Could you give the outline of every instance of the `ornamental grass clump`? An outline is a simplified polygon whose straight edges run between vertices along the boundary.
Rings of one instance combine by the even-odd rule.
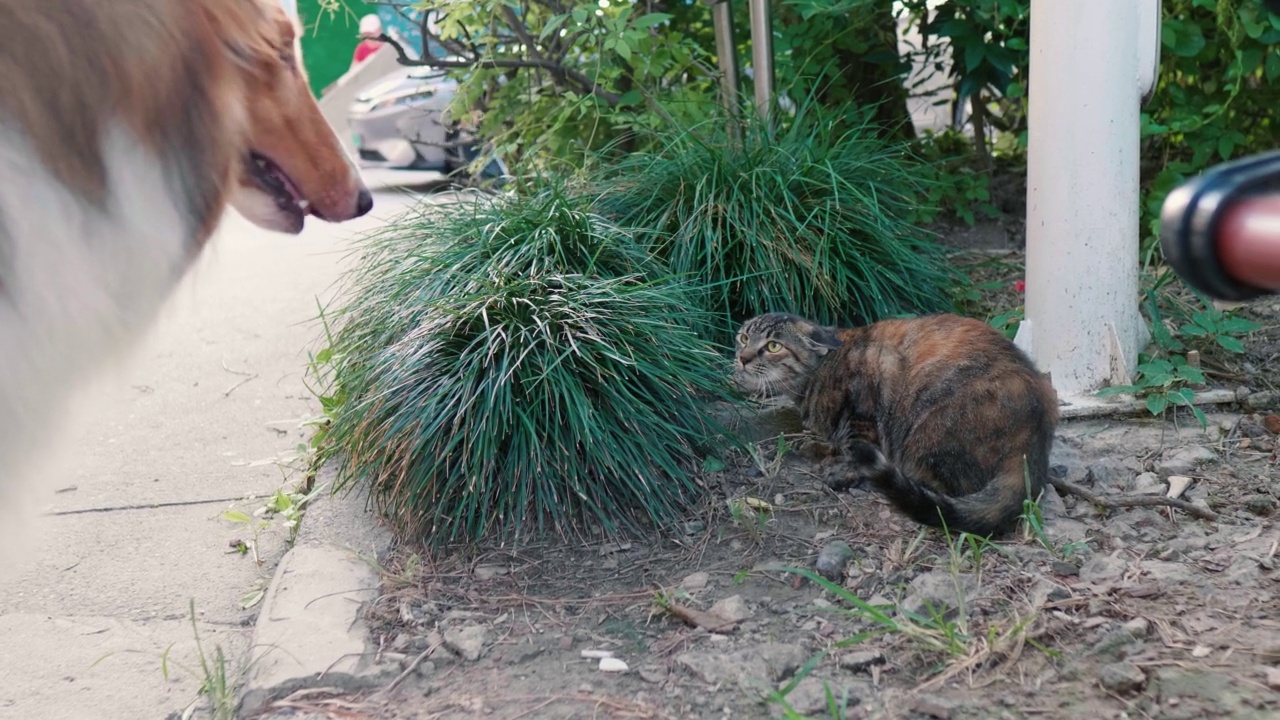
[[[718,321],[711,337],[724,344],[741,320],[766,311],[792,312],[825,323],[869,322],[889,316],[948,310],[953,276],[938,245],[906,219],[927,194],[921,186],[925,175],[900,146],[878,138],[873,128],[808,106],[774,128],[757,119],[747,121],[735,138],[724,122],[707,123],[659,138],[657,150],[633,154],[600,169],[594,179],[599,195],[595,208],[622,225],[648,228],[652,252],[678,275],[689,278],[704,290],[700,300]]]
[[[402,533],[437,544],[488,539],[512,540],[552,531],[568,537],[670,522],[699,497],[692,464],[719,436],[707,409],[709,401],[730,398],[722,358],[689,329],[689,316],[697,317],[683,287],[671,281],[626,232],[587,212],[572,195],[553,189],[522,196],[420,210],[367,239],[362,258],[337,309],[329,312],[329,346],[317,359],[325,365],[326,408],[331,420],[320,443],[320,460],[337,463],[340,486],[365,483],[373,502]]]

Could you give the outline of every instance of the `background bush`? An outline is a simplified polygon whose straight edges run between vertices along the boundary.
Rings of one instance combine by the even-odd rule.
[[[670,522],[700,496],[690,472],[694,462],[719,439],[707,409],[709,401],[730,398],[724,361],[688,328],[700,316],[679,285],[659,277],[658,268],[628,234],[585,210],[582,201],[555,189],[471,204],[422,209],[366,240],[363,259],[329,319],[333,324],[329,347],[320,354],[330,424],[320,440],[319,460],[337,463],[340,487],[366,482],[373,501],[401,533],[439,543],[497,537],[505,539],[551,530],[566,535]]]
[[[808,105],[777,130],[760,121],[748,121],[737,135],[722,121],[679,130],[669,129],[664,142],[652,151],[634,153],[616,163],[600,168],[595,178],[601,212],[628,226],[646,228],[654,253],[677,274],[702,289],[702,300],[717,322],[710,335],[728,345],[729,334],[747,317],[770,311],[794,312],[824,323],[843,324],[874,321],[891,315],[946,310],[952,278],[936,243],[906,220],[928,194],[917,178],[918,167],[899,145],[879,139],[869,125],[855,125]]]

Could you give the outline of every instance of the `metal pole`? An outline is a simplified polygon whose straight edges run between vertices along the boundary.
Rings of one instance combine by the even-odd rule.
[[[763,118],[768,119],[773,105],[774,90],[773,85],[774,75],[771,27],[768,0],[749,0],[752,52],[753,78],[755,101],[758,110]]]
[[[1147,334],[1138,311],[1139,191],[1139,110],[1152,53],[1140,47],[1141,25],[1158,20],[1159,0],[1031,0],[1026,315],[1015,341],[1031,354],[1041,370],[1049,372],[1061,397],[1087,402],[1103,383],[1127,383]]]
[[[722,102],[730,119],[736,118],[738,111],[738,78],[737,61],[731,0],[703,0],[711,6],[712,12],[716,51],[721,77]]]

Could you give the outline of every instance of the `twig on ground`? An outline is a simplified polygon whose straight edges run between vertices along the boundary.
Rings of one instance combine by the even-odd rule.
[[[710,632],[721,633],[733,630],[736,626],[736,622],[728,620],[718,615],[687,607],[678,603],[670,602],[662,605],[667,612],[692,626],[705,629]]]
[[[1122,495],[1110,497],[1104,497],[1068,481],[1060,479],[1049,479],[1050,484],[1060,491],[1077,496],[1095,505],[1109,509],[1137,507],[1164,506],[1179,509],[1198,518],[1209,521],[1216,521],[1220,518],[1216,512],[1197,506],[1184,500],[1162,496],[1146,496]]]
[[[414,673],[423,660],[440,647],[444,643],[434,643],[415,657],[399,676],[398,676],[383,690],[384,694],[389,694],[395,690],[404,680]]]

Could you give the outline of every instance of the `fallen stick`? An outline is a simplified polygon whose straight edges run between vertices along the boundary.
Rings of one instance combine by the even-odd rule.
[[[1220,517],[1217,513],[1180,499],[1163,496],[1146,496],[1124,495],[1109,497],[1100,496],[1080,486],[1061,479],[1050,479],[1049,484],[1065,493],[1077,496],[1095,505],[1109,509],[1136,507],[1165,506],[1179,509],[1198,518],[1215,522]]]
[[[663,606],[667,612],[692,626],[702,628],[714,633],[722,633],[732,631],[736,625],[736,622],[728,620],[712,613],[702,611],[672,602]]]

